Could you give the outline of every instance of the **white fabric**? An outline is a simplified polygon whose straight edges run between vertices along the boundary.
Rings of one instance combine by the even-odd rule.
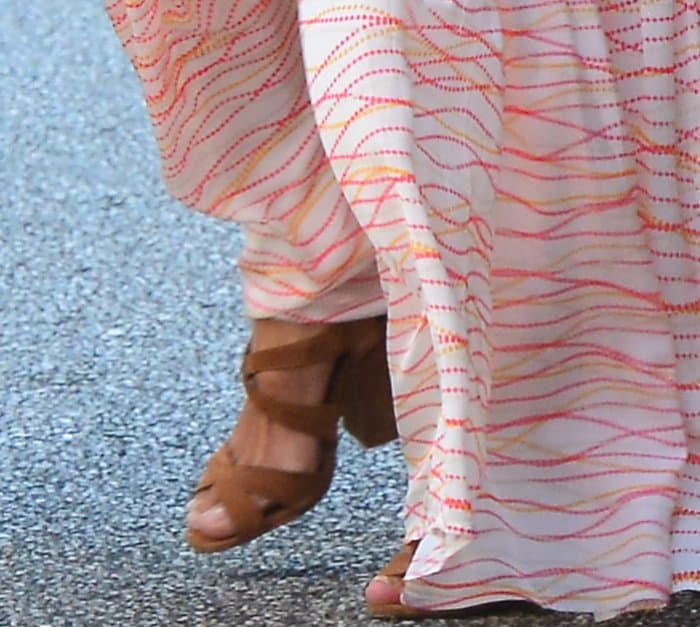
[[[390,364],[400,432],[409,472],[406,512],[407,540],[422,540],[408,575],[405,601],[422,607],[446,609],[506,599],[526,599],[558,610],[594,612],[601,619],[625,610],[664,603],[673,590],[696,588],[700,577],[700,445],[700,16],[696,2],[638,0],[616,3],[586,0],[365,0],[355,3],[303,0],[298,3],[208,0],[197,2],[109,2],[109,11],[141,78],[162,149],[169,188],[192,208],[247,223],[249,238],[242,262],[250,313],[326,320],[359,317],[388,308]],[[372,258],[376,253],[381,295]]]

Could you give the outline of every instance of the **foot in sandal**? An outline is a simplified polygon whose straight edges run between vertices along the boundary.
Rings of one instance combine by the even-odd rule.
[[[411,608],[401,605],[401,597],[403,589],[403,580],[418,543],[410,543],[402,547],[399,552],[395,554],[386,566],[374,577],[365,590],[365,597],[369,613],[374,616],[381,617],[412,616]]]
[[[396,437],[385,350],[385,318],[376,318],[345,323],[322,325],[297,324],[272,320],[255,321],[249,353],[243,365],[248,398],[231,437],[212,457],[188,509],[188,541],[198,551],[219,551],[241,544],[297,517],[320,500],[330,484],[334,468],[338,417],[343,414],[347,429],[368,447],[382,444]]]
[[[473,608],[442,609],[438,608],[424,609],[413,607],[402,603],[402,596],[404,584],[404,579],[418,544],[416,541],[405,545],[396,553],[385,567],[374,577],[365,590],[365,595],[368,611],[373,617],[388,618],[463,618],[473,616]]]

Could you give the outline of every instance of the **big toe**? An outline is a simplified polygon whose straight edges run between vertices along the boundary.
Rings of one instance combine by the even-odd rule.
[[[402,579],[394,577],[387,577],[379,575],[373,578],[365,590],[365,594],[366,602],[370,605],[397,605],[401,603],[401,596],[403,585]]]
[[[188,528],[193,531],[196,531],[208,537],[215,539],[223,539],[229,537],[234,534],[236,530],[235,525],[224,506],[213,498],[209,490],[194,497],[188,505],[186,521]]]

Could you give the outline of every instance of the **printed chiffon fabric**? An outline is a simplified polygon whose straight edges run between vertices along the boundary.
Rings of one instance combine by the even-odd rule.
[[[445,609],[520,598],[559,610],[592,612],[599,618],[666,602],[671,591],[697,588],[700,575],[700,12],[696,1],[648,0],[368,0],[347,3],[330,0],[105,0],[111,19],[139,75],[161,152],[165,182],[173,195],[194,209],[244,224],[247,245],[239,262],[250,316],[334,321],[388,313],[390,365],[400,434],[410,477],[406,501],[406,540],[422,540],[407,578],[405,601],[422,607]]]

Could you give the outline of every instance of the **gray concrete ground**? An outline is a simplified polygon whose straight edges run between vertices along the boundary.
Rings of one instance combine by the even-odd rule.
[[[300,521],[232,553],[205,557],[192,555],[182,540],[182,507],[208,453],[225,436],[242,400],[235,370],[246,335],[233,262],[241,241],[234,227],[195,215],[172,203],[161,187],[156,153],[138,87],[97,0],[0,0],[0,433],[0,626],[112,625],[382,625],[366,617],[361,587],[399,544],[403,473],[396,448],[366,453],[344,440],[335,485],[323,504]],[[472,626],[587,625],[590,619],[518,610],[503,615],[489,609],[459,623]],[[615,626],[700,625],[699,598],[681,594],[668,611],[613,620]],[[424,621],[425,625],[448,625],[451,621]]]

